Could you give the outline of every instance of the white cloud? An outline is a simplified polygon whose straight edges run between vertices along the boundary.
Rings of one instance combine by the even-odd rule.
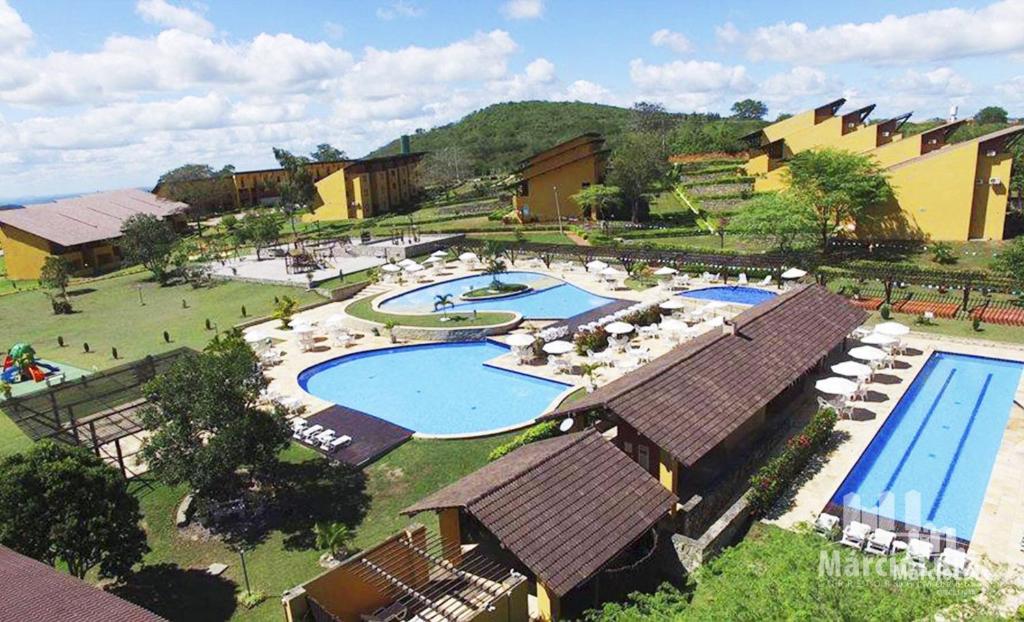
[[[715,28],[716,37],[719,41],[725,44],[732,45],[738,43],[742,37],[742,34],[736,26],[731,22],[727,22],[721,26]]]
[[[563,96],[558,98],[570,101],[576,101],[596,103],[611,103],[613,99],[612,93],[606,88],[599,84],[586,80],[576,80],[568,86]]]
[[[400,18],[413,18],[421,16],[424,12],[422,8],[410,1],[406,0],[397,0],[386,5],[377,8],[376,15],[379,19],[389,21]]]
[[[666,47],[676,53],[683,54],[692,51],[693,46],[687,37],[680,33],[671,31],[667,29],[661,29],[656,31],[651,35],[650,40],[651,44],[658,47]]]
[[[323,27],[326,34],[333,39],[340,39],[344,37],[345,31],[345,25],[329,20],[325,22]]]
[[[1002,0],[978,9],[946,8],[901,16],[889,15],[876,22],[851,23],[813,28],[802,22],[782,22],[742,34],[731,23],[718,29],[719,40],[729,44],[745,44],[750,59],[817,64],[862,61],[889,63],[929,61],[1024,51],[1024,0]]]
[[[506,18],[516,20],[540,18],[543,14],[544,10],[544,4],[543,0],[508,0],[502,7],[501,11]]]
[[[730,66],[711,61],[675,61],[660,65],[649,64],[641,59],[635,59],[630,62],[630,76],[633,83],[642,90],[656,92],[712,92],[728,90],[741,90],[750,87],[750,82],[744,66]]]
[[[555,79],[555,64],[544,58],[538,58],[526,66],[526,77],[533,82],[540,83],[549,83]]]
[[[787,72],[772,75],[761,82],[758,93],[763,94],[765,99],[773,101],[788,101],[794,98],[838,92],[841,88],[841,83],[820,69],[798,65]]]
[[[33,37],[32,30],[22,19],[19,13],[8,4],[7,0],[0,0],[0,54],[5,50],[19,51],[29,44]]]
[[[201,36],[211,36],[215,31],[214,26],[203,17],[194,11],[168,3],[164,0],[138,0],[135,10],[145,21],[169,28],[173,28]]]
[[[929,71],[923,72],[912,69],[907,70],[902,76],[890,80],[889,85],[894,91],[922,95],[955,97],[968,95],[974,90],[971,82],[949,67],[942,67]]]

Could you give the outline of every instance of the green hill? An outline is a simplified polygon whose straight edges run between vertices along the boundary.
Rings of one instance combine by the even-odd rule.
[[[594,131],[604,134],[611,145],[626,130],[630,117],[629,109],[612,106],[575,102],[528,101],[495,104],[470,114],[456,122],[411,135],[411,147],[413,151],[438,151],[453,147],[459,148],[467,163],[478,174],[510,170],[519,161],[541,150],[585,132]],[[399,153],[401,143],[397,139],[369,154],[375,156]]]

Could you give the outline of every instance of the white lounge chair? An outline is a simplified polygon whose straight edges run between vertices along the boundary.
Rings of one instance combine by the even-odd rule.
[[[311,442],[314,444],[322,446],[325,444],[329,444],[337,435],[333,429],[326,429],[312,437]]]
[[[836,535],[840,522],[840,518],[834,515],[822,512],[816,519],[814,524],[814,528],[816,532],[830,539]]]
[[[348,444],[352,441],[352,437],[345,435],[335,438],[328,443],[321,446],[322,450],[329,452]]]
[[[839,543],[842,545],[859,550],[863,549],[872,530],[870,526],[864,523],[853,521],[843,529],[842,536]]]
[[[932,543],[928,541],[914,538],[916,539],[910,539],[907,550],[907,557],[908,563],[923,570],[934,554],[934,547]]]
[[[313,425],[304,430],[300,435],[302,440],[308,441],[315,435],[324,430],[324,426],[317,424],[318,425]]]
[[[748,283],[748,279],[746,273],[740,273],[738,276],[737,283],[740,285],[747,285]]]
[[[640,359],[634,356],[630,356],[625,358],[617,360],[615,364],[615,367],[625,372],[632,371],[639,368],[641,365]]]
[[[959,550],[951,547],[946,547],[938,557],[938,565],[940,573],[948,576],[961,577],[965,576],[967,572],[969,564],[969,560],[965,552]]]
[[[772,283],[772,279],[771,275],[767,275],[757,284],[763,287],[767,287],[768,286]]]
[[[865,548],[865,552],[877,555],[887,555],[892,552],[896,534],[885,529],[879,528],[872,533],[867,540]]]
[[[299,440],[303,431],[309,427],[309,424],[307,420],[298,418],[292,420],[291,424],[292,430],[292,435],[294,439]]]

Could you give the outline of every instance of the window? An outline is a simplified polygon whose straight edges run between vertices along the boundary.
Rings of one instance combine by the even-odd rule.
[[[644,470],[649,471],[650,469],[650,462],[649,447],[644,444],[637,444],[637,453],[636,460]]]
[[[628,441],[623,441],[623,449],[624,453],[625,453],[631,457],[633,456],[633,443]]]

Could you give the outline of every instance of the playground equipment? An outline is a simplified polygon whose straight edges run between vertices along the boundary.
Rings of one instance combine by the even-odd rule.
[[[34,349],[28,344],[20,343],[12,346],[4,358],[0,375],[0,380],[9,384],[31,380],[37,382],[41,382],[49,375],[60,373],[60,369],[54,366],[36,360]]]

